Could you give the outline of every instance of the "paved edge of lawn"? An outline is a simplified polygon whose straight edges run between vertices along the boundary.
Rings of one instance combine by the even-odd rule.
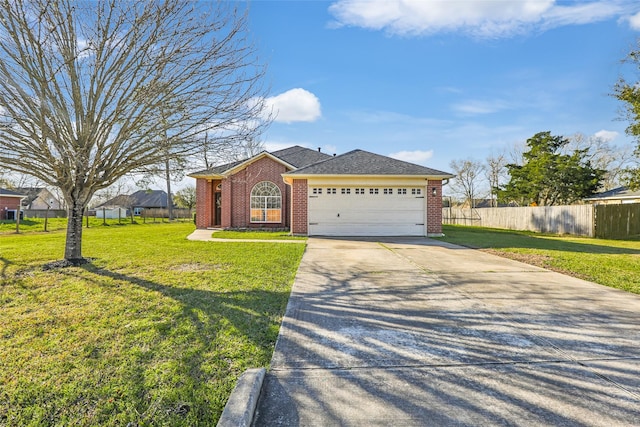
[[[193,241],[202,241],[225,242],[242,242],[265,243],[288,243],[305,244],[308,242],[305,240],[275,240],[263,239],[235,239],[213,238],[212,236],[215,230],[205,229],[196,229],[194,232],[187,236],[187,239]]]
[[[237,384],[229,398],[229,399],[217,424],[217,427],[226,427],[249,426],[252,424],[258,401],[261,391],[266,372],[264,368],[247,369],[238,380]]]
[[[248,426],[252,424],[257,404],[261,391],[266,372],[265,368],[252,368],[246,370],[240,377],[226,404],[222,414],[217,424],[217,427],[225,427]],[[187,236],[187,240],[196,241],[231,242],[286,243],[307,244],[306,240],[283,240],[237,239],[220,239],[211,237],[215,230],[205,229],[197,229]]]

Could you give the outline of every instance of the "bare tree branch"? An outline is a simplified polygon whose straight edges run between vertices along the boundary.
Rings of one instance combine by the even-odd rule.
[[[265,125],[262,114],[264,95],[261,82],[264,71],[247,36],[247,16],[230,2],[196,3],[173,0],[140,2],[108,0],[89,2],[66,0],[0,0],[0,165],[8,170],[29,174],[60,190],[69,206],[70,217],[65,254],[67,260],[81,260],[81,215],[94,193],[111,185],[126,174],[194,153],[201,148],[200,140],[205,133],[215,140],[253,141]]]

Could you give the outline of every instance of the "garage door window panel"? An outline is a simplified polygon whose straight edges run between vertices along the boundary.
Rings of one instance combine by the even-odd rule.
[[[251,223],[277,223],[281,222],[281,206],[282,202],[280,189],[272,182],[264,181],[255,185],[251,192]]]

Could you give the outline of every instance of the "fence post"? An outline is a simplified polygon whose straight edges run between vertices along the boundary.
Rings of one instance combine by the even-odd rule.
[[[20,221],[21,205],[22,199],[20,199],[17,207],[16,214],[16,233],[20,233],[19,227],[20,225]]]
[[[48,224],[49,210],[50,209],[48,205],[45,215],[44,228],[45,233],[46,232],[48,231],[47,228]]]

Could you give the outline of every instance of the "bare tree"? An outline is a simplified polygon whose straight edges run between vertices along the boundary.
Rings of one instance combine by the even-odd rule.
[[[200,140],[201,147],[198,154],[192,157],[195,164],[204,169],[209,169],[216,165],[247,159],[259,153],[264,150],[264,146],[262,142],[255,139],[251,139],[243,141],[228,140],[224,140],[213,138],[206,134]]]
[[[175,199],[177,205],[181,208],[189,210],[189,214],[191,217],[191,211],[196,205],[196,188],[193,186],[187,186],[176,192]]]
[[[568,154],[577,150],[586,150],[586,160],[589,160],[594,167],[605,170],[606,173],[602,182],[602,190],[607,191],[619,186],[623,180],[624,171],[634,164],[633,146],[629,145],[616,146],[611,144],[610,140],[597,135],[587,136],[581,133],[577,133],[568,138],[569,142],[564,148],[563,154]]]
[[[507,162],[505,155],[502,153],[489,156],[486,160],[485,174],[488,181],[491,198],[492,207],[497,207],[498,205],[497,192],[503,179],[508,175],[506,166]]]
[[[450,167],[456,176],[452,181],[450,185],[452,191],[456,194],[463,196],[465,200],[471,208],[475,208],[475,200],[478,196],[478,192],[481,185],[482,177],[482,173],[485,168],[483,164],[478,161],[468,159],[464,160],[454,160],[450,162]]]
[[[213,139],[243,141],[252,140],[262,128],[261,112],[265,95],[261,85],[264,68],[258,63],[254,49],[247,39],[247,15],[235,8],[241,4],[226,2],[196,3],[174,0],[136,2],[109,0],[82,2],[71,0],[0,0],[0,167],[31,175],[60,190],[68,206],[69,218],[64,258],[70,263],[82,263],[82,213],[95,192],[107,187],[125,175],[151,165],[163,164],[168,157],[177,158],[195,153],[200,136],[206,133]]]

